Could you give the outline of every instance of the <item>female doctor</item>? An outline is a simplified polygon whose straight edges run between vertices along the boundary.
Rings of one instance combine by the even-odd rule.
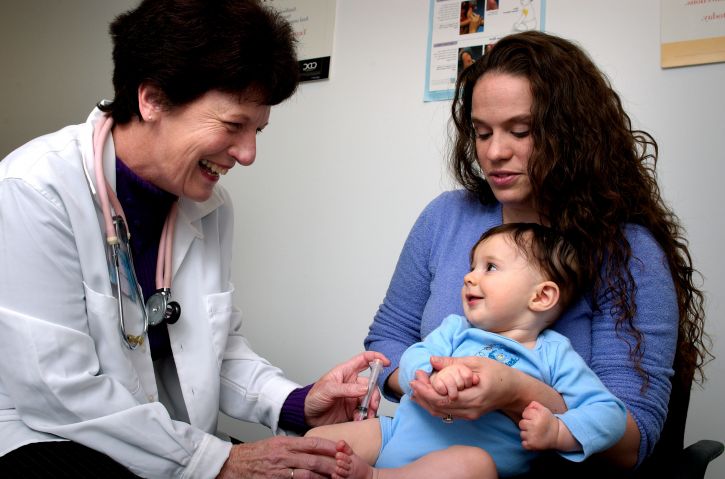
[[[248,166],[256,159],[255,138],[269,122],[270,108],[292,95],[298,83],[293,33],[288,23],[257,0],[144,0],[137,8],[118,17],[112,24],[115,99],[94,109],[86,123],[69,127],[27,143],[0,162],[0,453],[0,474],[4,477],[66,473],[71,477],[243,477],[300,478],[327,477],[336,471],[335,445],[315,438],[285,437],[285,431],[303,432],[309,426],[348,420],[367,388],[358,373],[380,354],[366,352],[331,370],[316,383],[303,389],[251,350],[241,333],[241,316],[232,303],[230,260],[233,247],[233,212],[229,195],[216,183],[237,164]],[[255,443],[234,445],[215,435],[219,410],[233,417],[269,426],[278,436]],[[372,415],[379,401],[376,395],[371,402]]]

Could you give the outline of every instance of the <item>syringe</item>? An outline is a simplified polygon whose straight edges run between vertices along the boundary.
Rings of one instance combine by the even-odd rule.
[[[371,398],[373,393],[377,387],[377,380],[382,369],[382,361],[379,359],[375,359],[369,363],[371,372],[369,377],[368,388],[366,393],[357,409],[358,414],[355,420],[362,420],[367,419],[368,409]]]

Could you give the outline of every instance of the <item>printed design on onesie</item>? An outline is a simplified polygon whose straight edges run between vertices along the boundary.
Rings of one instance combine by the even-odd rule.
[[[477,354],[477,356],[487,357],[512,367],[520,358],[510,352],[502,345],[498,343],[491,343],[489,344],[485,344]]]

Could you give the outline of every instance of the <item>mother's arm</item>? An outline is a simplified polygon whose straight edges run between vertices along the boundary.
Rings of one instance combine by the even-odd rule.
[[[431,363],[436,371],[456,362],[463,363],[479,376],[479,384],[459,392],[459,398],[453,402],[448,396],[439,395],[431,386],[427,375],[421,371],[411,385],[414,392],[413,399],[433,415],[441,417],[450,414],[455,418],[473,420],[493,410],[501,410],[518,423],[524,408],[535,399],[555,413],[564,412],[567,408],[561,395],[550,386],[520,371],[488,358],[480,357],[464,357],[460,358],[440,357],[431,357]],[[602,453],[613,465],[624,468],[633,468],[637,462],[640,443],[640,431],[631,415],[628,411],[626,429],[622,439],[610,449]]]
[[[623,401],[628,411],[627,428],[624,436],[616,446],[602,454],[616,464],[630,467],[639,463],[651,453],[660,436],[666,418],[671,388],[672,367],[676,346],[679,316],[676,292],[664,253],[648,231],[642,227],[629,225],[624,232],[632,250],[632,257],[628,265],[636,286],[635,302],[636,310],[633,323],[642,336],[642,355],[640,364],[647,380],[634,368],[630,355],[630,349],[636,343],[626,328],[618,328],[611,313],[614,307],[608,294],[599,294],[599,310],[594,312],[591,322],[592,348],[590,366],[610,391]]]
[[[383,353],[391,361],[380,374],[379,383],[385,397],[392,401],[398,401],[403,394],[398,382],[398,365],[403,352],[410,346],[422,340],[421,333],[421,324],[424,311],[431,294],[431,266],[429,262],[433,240],[430,231],[436,229],[431,225],[436,223],[431,217],[438,201],[434,201],[422,213],[416,221],[407,238],[399,258],[392,278],[384,299],[377,312],[364,343],[366,349]]]

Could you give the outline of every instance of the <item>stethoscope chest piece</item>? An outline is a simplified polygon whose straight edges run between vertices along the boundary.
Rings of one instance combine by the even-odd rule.
[[[96,185],[103,215],[107,246],[110,252],[112,281],[116,286],[119,324],[123,339],[128,348],[133,350],[142,345],[147,334],[149,325],[153,326],[165,321],[169,324],[177,323],[181,313],[181,308],[178,302],[171,300],[172,269],[171,264],[174,227],[178,210],[178,202],[173,203],[167,217],[162,230],[157,259],[155,284],[157,289],[144,306],[142,291],[135,273],[125,216],[118,198],[105,177],[103,167],[103,146],[110,134],[113,123],[112,117],[106,116],[94,125],[93,140],[93,156]],[[123,293],[121,283],[121,268],[126,269],[126,277],[130,285],[129,296],[139,307],[143,321],[143,329],[140,335],[129,334],[126,329],[123,304]]]
[[[181,313],[181,308],[179,303],[171,300],[170,288],[160,288],[147,301],[146,307],[148,318],[148,322],[150,326],[155,326],[163,322],[173,324],[178,321]]]

